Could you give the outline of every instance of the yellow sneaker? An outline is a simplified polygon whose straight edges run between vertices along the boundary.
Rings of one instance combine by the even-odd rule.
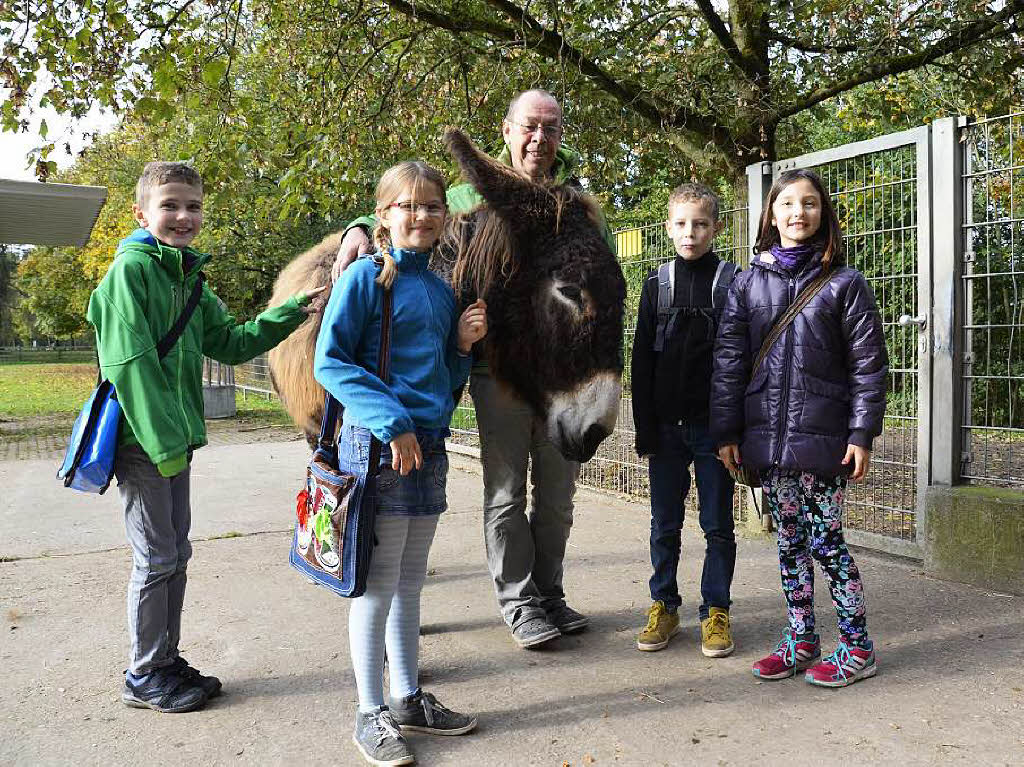
[[[647,611],[648,621],[645,627],[640,631],[637,642],[637,648],[641,651],[657,651],[666,647],[671,637],[678,633],[680,627],[678,613],[669,613],[663,601],[658,600]]]
[[[731,636],[729,615],[728,610],[712,606],[709,611],[709,617],[701,621],[702,653],[708,657],[724,657],[730,655],[734,650],[734,644]]]

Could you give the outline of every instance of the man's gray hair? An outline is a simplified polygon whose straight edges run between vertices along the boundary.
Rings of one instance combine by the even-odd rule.
[[[504,119],[511,122],[516,109],[521,99],[530,94],[537,94],[548,98],[557,103],[561,112],[561,106],[553,93],[543,89],[536,88],[523,91],[519,93],[510,101],[506,115]]]

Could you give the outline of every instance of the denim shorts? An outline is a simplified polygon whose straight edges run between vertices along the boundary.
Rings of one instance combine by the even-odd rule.
[[[446,429],[417,430],[416,435],[423,457],[423,466],[404,476],[391,467],[392,457],[390,446],[386,444],[382,446],[379,473],[376,484],[377,513],[381,515],[412,516],[438,515],[447,509],[446,483],[449,464],[445,446],[445,438],[451,433]],[[341,456],[364,463],[368,460],[371,437],[369,430],[359,426],[344,424],[339,437],[339,452]]]

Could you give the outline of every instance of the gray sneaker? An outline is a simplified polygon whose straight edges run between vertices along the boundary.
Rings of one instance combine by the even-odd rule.
[[[548,621],[552,624],[563,634],[568,634],[577,633],[589,627],[590,619],[587,617],[564,604],[546,613]]]
[[[431,734],[449,736],[461,735],[469,732],[477,726],[477,719],[448,709],[439,703],[431,693],[423,693],[421,688],[411,695],[397,700],[392,700],[389,710],[402,731],[422,732]]]
[[[538,616],[524,620],[513,627],[512,632],[514,640],[521,648],[532,648],[550,641],[559,637],[562,633],[547,618]]]
[[[367,713],[357,712],[353,741],[368,762],[379,767],[395,767],[414,763],[415,759],[412,749],[402,736],[398,726],[389,710],[385,709]]]

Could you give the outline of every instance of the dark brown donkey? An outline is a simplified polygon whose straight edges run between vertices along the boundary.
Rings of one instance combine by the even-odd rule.
[[[617,260],[602,235],[600,214],[593,200],[573,186],[534,184],[478,150],[461,131],[447,130],[444,139],[465,177],[485,199],[486,205],[452,217],[431,266],[454,286],[461,307],[482,295],[488,304],[489,333],[482,343],[493,375],[522,399],[545,421],[549,438],[568,460],[587,461],[615,427],[621,394],[623,315],[626,285]],[[309,434],[318,434],[324,393],[312,377],[312,361],[321,315],[316,315],[269,354],[272,379],[292,418]],[[326,283],[342,237],[337,232],[291,262],[280,275],[270,304],[278,303],[302,289]]]

